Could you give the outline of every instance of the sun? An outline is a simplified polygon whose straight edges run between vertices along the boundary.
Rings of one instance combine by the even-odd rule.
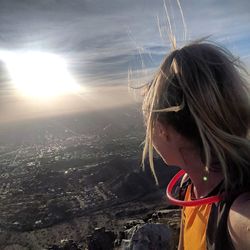
[[[0,60],[3,60],[5,63],[9,72],[11,79],[16,88],[24,95],[29,97],[40,98],[45,98],[58,96],[70,93],[75,93],[80,91],[81,89],[80,85],[76,83],[72,76],[68,71],[66,61],[61,57],[55,54],[42,52],[33,51],[27,52],[20,52],[0,51]]]

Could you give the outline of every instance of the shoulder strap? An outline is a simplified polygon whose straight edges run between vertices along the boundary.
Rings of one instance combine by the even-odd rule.
[[[212,204],[211,210],[207,227],[206,237],[207,247],[208,250],[235,250],[235,249],[231,241],[227,227],[227,219],[232,202],[227,203],[223,200],[218,204]]]
[[[187,190],[187,187],[192,183],[190,178],[189,178],[188,174],[185,174],[182,178],[180,184],[178,197],[180,200],[184,200],[185,199],[185,195]]]

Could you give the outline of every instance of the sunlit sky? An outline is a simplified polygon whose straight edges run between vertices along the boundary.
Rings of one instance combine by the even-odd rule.
[[[157,67],[168,50],[170,45],[166,33],[168,25],[163,0],[76,0],[72,1],[64,0],[0,0],[0,51],[22,52],[33,51],[40,53],[50,53],[64,59],[67,65],[68,73],[81,88],[81,93],[71,93],[64,97],[45,98],[44,100],[37,98],[30,99],[20,94],[13,83],[9,81],[10,73],[6,74],[7,67],[4,60],[0,58],[0,111],[1,119],[0,123],[15,120],[64,113],[83,111],[127,105],[134,102],[133,96],[129,95],[127,90],[128,80],[128,71],[132,69],[132,82],[139,83],[144,78],[150,77],[153,71]],[[249,69],[250,61],[250,0],[224,0],[218,1],[180,0],[187,30],[187,41],[205,36],[211,35],[210,39],[219,42],[231,50],[235,55],[239,55]],[[177,0],[166,0],[165,3],[168,10],[173,31],[180,46],[183,44],[184,25],[179,6]],[[32,68],[32,72],[39,73],[36,69]],[[47,79],[36,76],[44,81]],[[162,33],[160,37],[159,25]]]

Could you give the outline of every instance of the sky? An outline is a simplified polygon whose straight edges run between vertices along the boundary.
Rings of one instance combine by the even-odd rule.
[[[0,59],[0,122],[12,122],[17,120],[63,113],[82,112],[132,104],[136,102],[135,98],[128,90],[128,83],[137,86],[151,78],[154,72],[170,48],[170,44],[166,31],[170,28],[166,12],[168,12],[170,24],[179,46],[183,45],[187,41],[210,35],[210,39],[220,43],[242,59],[248,69],[250,68],[250,1],[246,0],[205,0],[201,1],[197,0],[153,0],[76,0],[72,1],[64,0],[0,0],[0,51],[22,52],[33,51],[52,53],[60,56],[66,60],[68,70],[78,84],[84,88],[80,94],[71,94],[64,97],[59,97],[41,100],[36,98],[31,99],[20,95],[11,81],[4,61]],[[186,31],[186,38],[183,36]]]

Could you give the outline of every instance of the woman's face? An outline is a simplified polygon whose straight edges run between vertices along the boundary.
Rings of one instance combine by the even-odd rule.
[[[169,165],[182,166],[183,162],[182,160],[183,160],[182,156],[181,156],[179,148],[180,148],[182,136],[171,126],[169,125],[164,125],[158,121],[155,124],[153,131],[153,146],[154,148],[164,161],[165,163]]]

